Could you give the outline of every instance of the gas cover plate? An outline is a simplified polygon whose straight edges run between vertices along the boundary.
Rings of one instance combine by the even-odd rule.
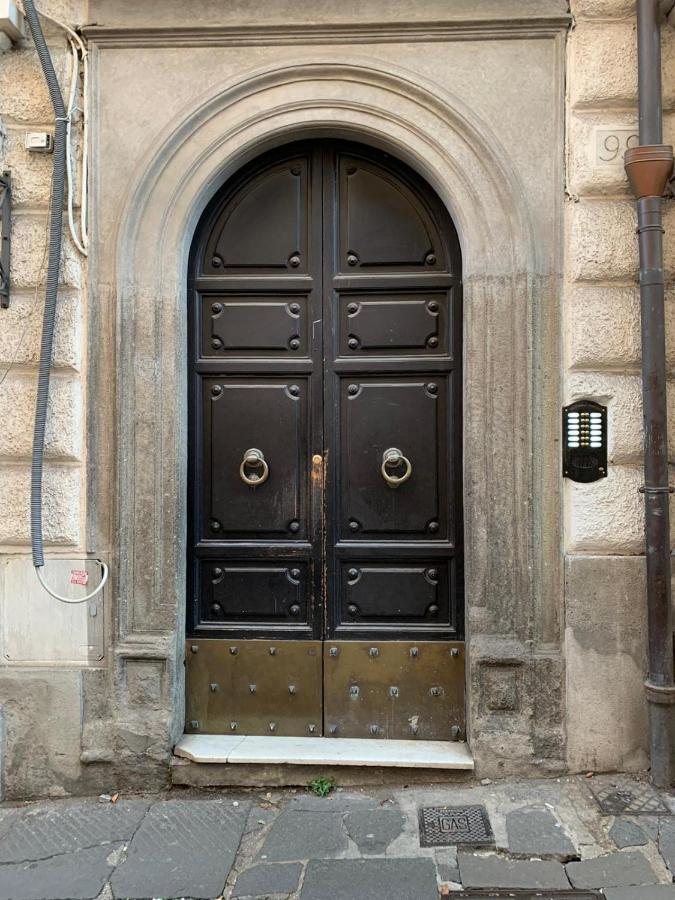
[[[494,847],[494,837],[486,808],[480,805],[469,805],[460,807],[424,807],[419,810],[420,845],[424,847],[449,846],[459,845],[475,847]]]
[[[300,736],[320,736],[322,732],[322,666],[321,641],[287,641],[194,639],[187,642],[186,651],[186,729],[186,733]]]
[[[324,716],[326,736],[333,737],[444,740],[465,738],[464,675],[465,659],[463,642],[433,641],[408,642],[362,641],[328,641],[324,646]]]

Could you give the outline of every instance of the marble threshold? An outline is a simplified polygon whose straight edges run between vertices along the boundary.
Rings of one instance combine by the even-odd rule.
[[[306,737],[189,734],[181,737],[174,750],[175,755],[199,763],[221,763],[276,764],[429,768],[453,770],[474,770],[473,757],[466,743],[462,742]]]

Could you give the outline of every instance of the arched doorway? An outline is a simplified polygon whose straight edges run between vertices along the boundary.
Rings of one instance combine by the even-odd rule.
[[[254,161],[226,184],[205,211],[194,237],[189,268],[189,443],[187,732],[443,739],[464,738],[463,559],[462,526],[462,358],[461,261],[458,238],[446,209],[430,187],[403,163],[362,145],[320,140],[284,146]]]

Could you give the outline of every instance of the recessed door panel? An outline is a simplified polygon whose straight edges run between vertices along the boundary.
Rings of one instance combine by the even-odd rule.
[[[204,539],[219,540],[229,535],[254,535],[261,538],[282,535],[288,539],[302,539],[307,537],[307,480],[309,453],[307,427],[308,384],[306,379],[297,379],[291,383],[285,380],[206,379],[204,383],[206,425],[209,501],[206,506],[202,532]]]
[[[428,292],[420,293],[402,292],[381,294],[343,294],[340,298],[340,355],[349,358],[357,357],[362,354],[375,355],[448,355],[448,303],[447,292]]]
[[[308,272],[308,237],[311,196],[309,185],[311,162],[306,158],[301,157],[266,167],[260,172],[245,180],[213,225],[202,262],[202,272],[207,275],[244,274],[285,270],[299,272]]]
[[[311,575],[309,563],[305,560],[296,560],[281,561],[212,559],[202,563],[200,567],[201,590],[200,625],[236,627],[259,624],[298,626],[307,625],[311,595]]]
[[[380,562],[352,560],[340,561],[339,571],[342,618],[340,626],[354,628],[364,625],[375,625],[393,630],[401,626],[420,628],[420,633],[449,627],[449,605],[448,562],[429,559],[407,564],[400,559]]]
[[[384,271],[421,270],[435,270],[442,265],[441,243],[425,206],[402,179],[382,167],[352,156],[344,156],[339,159],[340,219],[340,243],[339,264],[342,271],[363,269]]]
[[[202,358],[262,357],[284,355],[297,357],[308,355],[308,299],[303,296],[274,296],[255,294],[211,295],[201,297],[202,312],[201,353]]]
[[[447,444],[445,433],[447,418],[447,384],[445,378],[426,379],[389,377],[353,380],[349,377],[341,380],[341,447],[340,492],[342,499],[341,535],[343,539],[359,539],[373,535],[448,538],[445,479]]]

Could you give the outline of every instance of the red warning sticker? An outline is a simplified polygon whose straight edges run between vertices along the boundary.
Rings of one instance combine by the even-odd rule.
[[[71,570],[70,577],[70,583],[74,585],[80,585],[85,586],[88,584],[88,580],[89,576],[87,571],[83,570]]]

